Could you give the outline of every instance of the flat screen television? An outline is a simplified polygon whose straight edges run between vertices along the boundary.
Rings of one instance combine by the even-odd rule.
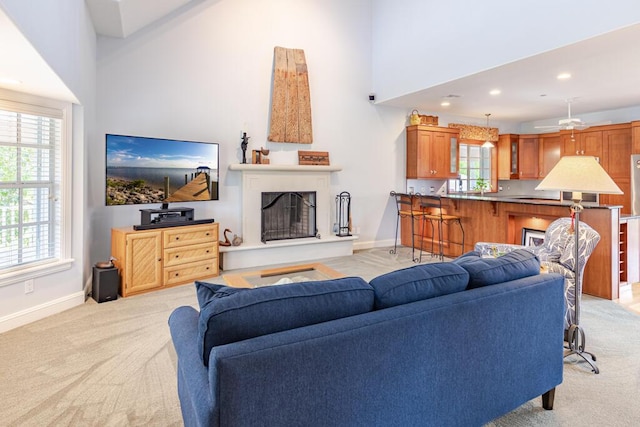
[[[106,206],[162,203],[162,208],[168,208],[168,203],[219,200],[219,143],[213,143],[110,134],[106,134]]]

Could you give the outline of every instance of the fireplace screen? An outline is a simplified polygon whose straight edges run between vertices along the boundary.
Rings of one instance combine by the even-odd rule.
[[[264,192],[260,194],[262,198],[261,221],[261,238],[262,242],[311,237],[316,237],[317,233],[316,222],[316,192]]]

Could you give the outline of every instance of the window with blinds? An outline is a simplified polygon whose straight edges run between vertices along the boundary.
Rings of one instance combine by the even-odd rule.
[[[0,101],[0,272],[31,266],[36,263],[60,258],[61,238],[61,212],[59,190],[61,186],[61,156],[63,111],[55,109],[5,101]]]

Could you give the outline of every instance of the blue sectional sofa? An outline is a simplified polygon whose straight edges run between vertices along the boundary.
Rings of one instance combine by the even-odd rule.
[[[539,274],[539,259],[527,251],[516,251],[496,259],[483,259],[473,252],[449,263],[418,265],[379,276],[368,283],[358,277],[247,289],[240,289],[198,282],[196,286],[200,312],[191,307],[180,307],[171,314],[169,321],[172,338],[178,357],[178,392],[185,426],[477,426],[511,411],[537,396],[542,396],[542,406],[551,410],[556,386],[562,382],[563,350],[564,277],[557,274]]]

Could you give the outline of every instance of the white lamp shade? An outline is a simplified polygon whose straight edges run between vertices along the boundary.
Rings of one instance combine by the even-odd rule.
[[[589,193],[624,194],[598,162],[594,156],[564,156],[535,189],[538,190],[553,190],[577,192]]]

